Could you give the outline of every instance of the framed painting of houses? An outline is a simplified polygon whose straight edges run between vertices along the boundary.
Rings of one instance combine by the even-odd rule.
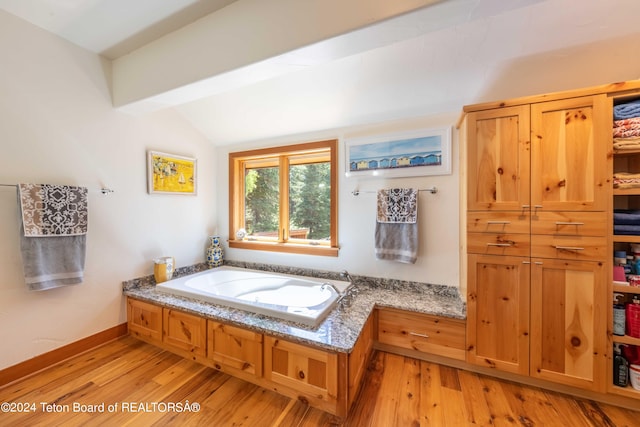
[[[147,151],[148,192],[151,194],[162,194],[193,195],[197,195],[197,161],[193,158],[153,151]]]
[[[346,155],[345,159],[345,173],[347,177],[360,176],[402,177],[430,175],[446,175],[451,173],[451,127],[444,128],[423,129],[380,135],[346,139],[345,144]]]

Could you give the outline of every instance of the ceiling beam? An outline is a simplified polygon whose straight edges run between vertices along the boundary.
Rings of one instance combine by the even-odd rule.
[[[115,107],[132,112],[153,110],[207,96],[221,90],[220,86],[229,87],[257,78],[256,72],[268,77],[270,73],[277,75],[287,68],[311,65],[294,61],[269,61],[290,52],[325,41],[394,17],[440,2],[440,0],[239,0],[199,20],[113,61],[112,78],[112,100]],[[244,70],[237,75],[236,70]]]

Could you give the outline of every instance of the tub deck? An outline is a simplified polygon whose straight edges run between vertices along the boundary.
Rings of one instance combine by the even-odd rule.
[[[341,296],[336,290],[346,290],[351,283],[348,282],[283,274],[225,266],[157,284],[156,289],[161,292],[201,300],[297,323],[316,328],[336,305]]]
[[[359,276],[354,276],[354,284],[348,295],[338,304],[316,328],[310,328],[296,323],[193,299],[186,297],[158,292],[152,275],[123,282],[123,293],[128,296],[236,326],[332,351],[344,353],[350,353],[374,307],[387,307],[459,319],[466,319],[466,310],[464,301],[460,298],[457,288],[413,282],[395,281]],[[191,274],[207,268],[205,263],[187,269],[185,274]]]

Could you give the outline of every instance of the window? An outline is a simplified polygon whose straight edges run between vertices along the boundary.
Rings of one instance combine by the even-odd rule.
[[[243,248],[331,256],[338,256],[337,233],[337,139],[310,143],[231,153],[229,155],[230,185],[230,234],[229,246],[233,248]]]

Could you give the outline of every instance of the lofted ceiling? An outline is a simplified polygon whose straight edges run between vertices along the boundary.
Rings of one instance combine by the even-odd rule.
[[[457,112],[466,104],[640,78],[640,26],[636,24],[640,11],[639,0],[444,0],[432,5],[356,29],[208,79],[207,90],[195,86],[176,89],[163,98],[163,107],[176,109],[214,144],[221,145],[434,114]],[[133,0],[0,0],[0,8],[89,50],[115,61],[206,16],[222,12],[232,4],[243,2],[250,6],[257,0]]]

